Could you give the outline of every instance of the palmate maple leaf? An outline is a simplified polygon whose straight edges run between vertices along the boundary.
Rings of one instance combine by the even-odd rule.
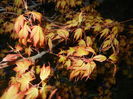
[[[17,34],[19,32],[21,28],[23,28],[24,23],[25,19],[26,18],[22,15],[20,15],[16,20],[15,22],[14,29]]]
[[[34,46],[38,46],[42,47],[44,45],[45,41],[45,35],[42,28],[39,26],[34,26],[32,30],[31,34],[30,38],[31,37],[32,40],[33,38],[33,42]]]

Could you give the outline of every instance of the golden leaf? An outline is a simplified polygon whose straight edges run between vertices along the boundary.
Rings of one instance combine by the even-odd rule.
[[[24,23],[25,19],[23,15],[20,15],[16,20],[15,22],[14,29],[16,32],[17,34],[19,32],[21,28],[23,28]]]
[[[50,66],[45,67],[45,65],[43,65],[42,69],[41,67],[40,77],[42,81],[46,79],[50,74],[51,70],[50,71]]]
[[[118,27],[114,26],[112,29],[113,34],[115,35],[119,32]]]
[[[96,24],[94,27],[94,32],[99,32],[101,29],[101,25],[100,24]]]
[[[31,32],[31,30],[27,24],[25,24],[21,30],[19,32],[19,38],[22,39],[22,38],[25,39],[28,37],[29,32]]]
[[[92,41],[91,37],[87,36],[86,39],[86,45],[88,46],[92,46]]]
[[[33,87],[30,88],[26,94],[27,95],[25,99],[36,99],[38,95],[38,89],[37,88],[33,86]]]
[[[75,51],[76,50],[72,47],[70,47],[68,51],[67,49],[67,56],[72,55]]]
[[[86,46],[86,42],[82,39],[80,41],[79,39],[78,45],[81,46]]]
[[[62,55],[59,55],[59,62],[60,62],[64,63],[66,59],[66,57]]]
[[[6,90],[2,96],[1,98],[0,96],[0,99],[11,99],[12,96],[13,98],[14,99],[23,99],[19,97],[18,98],[19,85],[20,84],[16,84],[12,85]]]
[[[15,51],[18,51],[16,52],[21,51],[24,49],[20,46],[20,45],[16,45],[15,47]]]
[[[96,53],[92,47],[86,47],[86,50],[89,52],[96,54]]]
[[[18,66],[13,69],[20,74],[24,73],[29,67],[32,63],[29,61],[25,59],[26,60],[21,61],[17,61],[16,64]]]
[[[41,27],[39,26],[34,26],[32,30],[31,37],[32,39],[33,37],[34,46],[40,45],[38,46],[42,47],[44,44],[45,40],[45,36]]]
[[[82,13],[81,11],[78,17],[78,21],[80,25],[83,19]]]
[[[65,29],[59,29],[58,31],[57,29],[57,34],[61,37],[67,39],[69,35],[69,32]]]
[[[77,30],[76,28],[74,35],[74,39],[79,40],[77,39],[82,38],[82,30],[83,29],[79,28]]]
[[[77,71],[73,70],[70,74],[69,80],[70,79],[71,80],[77,76],[80,75],[80,71]]]
[[[104,36],[104,37],[107,36],[110,30],[107,28],[103,29],[100,33],[101,33],[100,38]]]
[[[111,40],[106,40],[105,42],[104,40],[102,47],[102,51],[104,51],[108,50],[111,46]]]
[[[75,48],[76,52],[75,51],[74,56],[82,56],[90,54],[88,53],[90,52],[86,50],[85,47],[77,47]]]
[[[112,53],[114,54],[110,55],[108,59],[109,59],[114,63],[116,63],[118,59],[119,58],[115,55],[117,54]]]
[[[89,78],[93,71],[96,67],[96,66],[95,62],[91,61],[92,62],[89,62],[85,65],[84,65],[83,69],[85,70],[82,77],[80,78],[82,79],[86,77],[87,77],[86,80]]]
[[[67,67],[68,69],[71,65],[71,60],[69,58],[65,63],[64,65],[68,66]]]
[[[30,56],[32,51],[31,47],[30,46],[27,48],[25,48],[25,53],[29,55],[27,56]]]
[[[34,76],[32,72],[28,72],[24,74],[23,73],[22,77],[19,77],[17,81],[20,82],[21,86],[20,84],[20,90],[23,91],[27,90],[29,88],[30,80],[31,82],[34,78]]]
[[[96,61],[102,62],[106,60],[107,59],[106,56],[102,55],[97,55],[92,58]]]

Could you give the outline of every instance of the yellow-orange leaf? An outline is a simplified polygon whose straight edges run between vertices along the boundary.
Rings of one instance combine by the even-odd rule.
[[[86,50],[85,47],[77,47],[76,49],[75,47],[76,53],[74,53],[74,56],[82,56],[90,54],[88,53],[90,52]]]
[[[39,26],[34,26],[32,30],[31,37],[32,39],[33,37],[33,41],[34,45],[35,46],[39,45],[41,48],[44,44],[45,40],[45,36],[43,31],[41,27]]]
[[[26,60],[21,61],[17,61],[16,64],[18,66],[13,69],[20,74],[24,73],[29,67],[32,63],[29,61],[25,59]]]
[[[109,58],[113,63],[117,62],[118,58],[117,58],[116,54],[113,53],[113,54],[109,56]]]
[[[59,36],[64,38],[67,39],[69,35],[69,32],[65,29],[60,29],[56,31],[58,32],[57,33]]]
[[[80,75],[80,71],[77,71],[73,70],[70,74],[69,80],[70,79],[71,80],[77,76]]]
[[[20,45],[16,45],[15,47],[15,51],[18,51],[16,52],[23,50],[23,49]]]
[[[104,40],[102,47],[102,51],[104,51],[108,50],[111,46],[111,40],[106,40],[105,42]]]
[[[26,94],[27,95],[25,99],[36,99],[38,95],[38,89],[37,88],[33,86],[33,87],[30,88]]]
[[[34,78],[34,76],[32,72],[28,72],[24,74],[23,73],[22,77],[21,77],[16,81],[20,82],[20,90],[23,91],[27,90],[29,87],[30,80],[31,82]]]
[[[59,55],[60,59],[59,57],[59,62],[60,62],[64,63],[66,59],[66,57],[62,55]]]
[[[79,39],[78,45],[81,46],[86,46],[86,42],[85,41],[81,39],[80,41]]]
[[[86,50],[89,52],[96,54],[96,53],[92,47],[86,47]]]
[[[101,33],[100,38],[104,36],[105,38],[106,34],[107,36],[110,30],[107,28],[105,28],[105,29],[101,31]]]
[[[86,42],[87,46],[92,46],[92,41],[91,37],[87,36],[86,38]]]
[[[70,47],[68,51],[67,49],[67,56],[72,55],[76,50],[72,47]]]
[[[27,24],[25,24],[21,30],[19,32],[19,38],[22,39],[22,38],[26,39],[28,36],[29,32],[31,32],[31,30]]]
[[[96,66],[95,62],[91,61],[92,62],[88,62],[83,68],[86,70],[83,75],[81,79],[87,77],[86,80],[88,79],[95,68]]]
[[[23,28],[24,23],[25,19],[23,15],[20,15],[16,20],[15,22],[14,29],[16,32],[17,34],[19,32],[21,28]]]
[[[95,60],[101,62],[105,61],[107,59],[106,56],[102,55],[97,55],[92,58]]]
[[[41,67],[40,77],[42,81],[46,79],[50,74],[51,70],[50,71],[50,66],[45,67],[45,65],[43,65],[42,69]]]
[[[9,90],[6,90],[2,96],[1,98],[0,96],[0,99],[11,99],[12,96],[13,98],[14,99],[21,99],[23,98],[17,97],[17,94],[19,89],[19,85],[17,84],[14,85],[12,85],[7,89]]]
[[[32,51],[31,47],[27,47],[29,48],[25,48],[25,53],[29,55],[27,56],[30,56]]]
[[[82,38],[82,30],[83,29],[79,28],[77,30],[76,28],[74,35],[74,39],[79,40],[77,39]]]

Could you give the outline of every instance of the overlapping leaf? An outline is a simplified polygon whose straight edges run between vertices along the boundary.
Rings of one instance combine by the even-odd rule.
[[[40,77],[42,81],[46,79],[46,77],[47,79],[50,74],[51,70],[50,71],[50,66],[45,67],[45,65],[43,65],[42,69],[41,67]]]
[[[39,26],[34,26],[32,30],[31,37],[33,40],[33,42],[34,46],[38,46],[37,45],[41,47],[44,45],[45,41],[45,35],[41,27]]]

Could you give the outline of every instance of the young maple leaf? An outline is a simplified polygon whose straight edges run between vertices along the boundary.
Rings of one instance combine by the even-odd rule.
[[[45,39],[45,35],[41,27],[39,26],[34,26],[31,33],[31,36],[30,36],[33,40],[34,46],[35,46],[39,45],[40,47],[44,45]]]
[[[41,67],[40,77],[42,81],[46,79],[50,74],[51,70],[50,71],[50,66],[45,67],[45,65],[43,65],[42,69]]]

